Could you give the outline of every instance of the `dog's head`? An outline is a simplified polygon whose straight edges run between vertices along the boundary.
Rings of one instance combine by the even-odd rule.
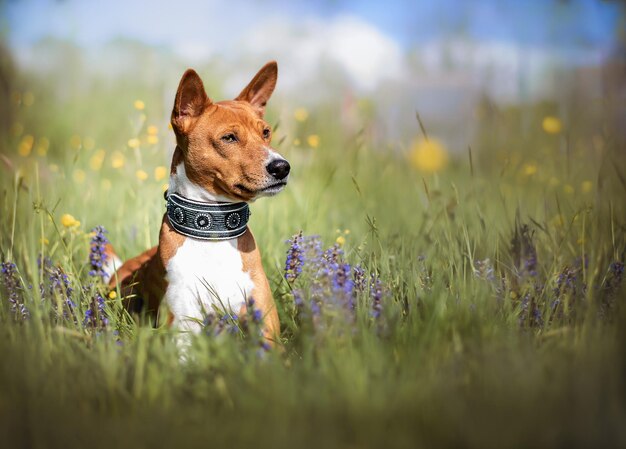
[[[179,150],[175,154],[172,166],[173,173],[180,162],[184,163],[185,173],[191,182],[213,194],[238,201],[250,201],[262,196],[274,195],[281,191],[287,183],[290,167],[287,161],[271,148],[272,129],[263,119],[266,105],[275,87],[277,79],[277,63],[272,61],[266,64],[234,100],[214,102],[207,96],[202,81],[196,72],[190,69],[185,72],[180,82],[176,96],[171,119]]]

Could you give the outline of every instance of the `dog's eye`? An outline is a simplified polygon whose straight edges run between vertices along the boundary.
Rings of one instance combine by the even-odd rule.
[[[228,143],[232,143],[237,142],[237,137],[232,132],[221,137],[221,140]]]
[[[264,139],[268,139],[270,136],[270,132],[271,132],[269,128],[265,128],[263,131],[263,137]]]

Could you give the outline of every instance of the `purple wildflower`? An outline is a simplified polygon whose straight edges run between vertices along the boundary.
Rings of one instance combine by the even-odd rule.
[[[344,318],[346,323],[354,323],[356,318],[356,311],[358,304],[356,300],[359,293],[367,292],[372,302],[373,313],[377,318],[382,312],[382,299],[384,295],[383,285],[378,276],[370,275],[359,265],[353,266],[345,261],[343,249],[336,244],[323,251],[320,236],[304,236],[300,233],[288,242],[293,246],[288,252],[288,259],[286,265],[287,274],[294,272],[293,268],[294,253],[292,249],[296,240],[298,250],[303,254],[301,268],[297,273],[302,275],[303,281],[302,286],[292,291],[297,314],[304,319],[312,319],[315,328],[321,329],[325,326],[322,318],[327,317],[334,322],[338,316]]]
[[[304,303],[303,295],[301,290],[299,289],[293,289],[292,293],[294,297],[294,302],[297,308],[299,308],[303,307]]]
[[[72,299],[73,291],[70,280],[67,274],[63,272],[60,267],[56,267],[50,270],[49,280],[50,282],[49,291],[51,296],[59,295],[62,298],[65,309],[62,315],[67,318],[69,313],[76,323],[76,318],[74,310],[76,305]]]
[[[41,253],[37,258],[37,263],[38,267],[40,270],[44,270],[50,268],[52,265],[52,260],[47,256],[43,257]]]
[[[336,292],[340,292],[347,296],[351,298],[354,288],[354,282],[351,277],[351,271],[352,269],[350,265],[346,263],[342,263],[337,265],[337,269],[334,271],[332,280],[333,288]]]
[[[556,283],[556,287],[554,291],[556,297],[559,297],[569,292],[573,295],[576,295],[577,291],[577,278],[578,270],[569,267],[565,267],[558,276]]]
[[[518,272],[522,276],[528,276],[535,277],[538,273],[537,251],[533,243],[533,232],[529,229],[528,225],[522,225],[516,224],[515,233],[513,238],[511,241],[511,250],[513,257],[515,266]]]
[[[218,319],[215,313],[211,312],[206,314],[204,318],[203,325],[204,333],[210,336],[216,336],[220,334],[223,330],[226,324],[224,320]]]
[[[300,233],[294,235],[291,239],[286,242],[290,244],[290,246],[287,252],[287,256],[285,266],[285,278],[292,283],[302,273],[302,269],[305,260],[302,245],[303,242],[302,231],[298,232]]]
[[[262,324],[263,318],[263,314],[261,310],[255,307],[255,301],[253,298],[249,298],[247,302],[247,310],[248,314],[251,318],[253,323],[258,324]]]
[[[382,304],[383,292],[382,283],[377,275],[372,272],[370,283],[370,295],[372,302],[372,316],[377,319],[381,316],[382,310]]]
[[[365,270],[359,265],[353,266],[353,279],[354,287],[357,291],[362,292],[366,289],[366,283]]]
[[[323,258],[332,266],[338,264],[343,255],[343,251],[338,244],[334,244],[333,246],[326,250],[323,254]]]
[[[624,263],[619,261],[614,261],[609,265],[608,272],[604,280],[602,287],[603,291],[601,292],[600,305],[601,303],[600,315],[602,318],[606,318],[610,309],[614,307],[616,294],[622,282],[624,270]]]
[[[313,299],[311,301],[311,312],[312,312],[314,316],[319,316],[321,312],[321,308],[320,304],[317,300]]]
[[[12,262],[3,262],[1,265],[2,279],[3,285],[8,297],[9,303],[11,304],[10,309],[17,319],[18,313],[22,320],[29,318],[29,312],[26,307],[23,300],[21,283],[18,278],[16,265]]]
[[[83,327],[90,328],[105,328],[109,322],[105,308],[105,300],[97,291],[93,296],[86,312],[85,313],[85,317],[83,321]]]
[[[609,283],[610,288],[614,290],[621,284],[624,272],[624,263],[619,261],[614,261],[616,262],[611,263],[609,267],[609,271],[611,275],[611,279]]]
[[[90,245],[90,252],[89,257],[91,269],[88,274],[91,276],[104,278],[106,275],[104,268],[108,257],[106,253],[106,246],[109,242],[105,235],[107,232],[103,226],[96,226],[92,231],[94,235],[91,240]]]

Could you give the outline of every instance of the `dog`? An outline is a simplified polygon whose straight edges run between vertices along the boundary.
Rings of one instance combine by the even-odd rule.
[[[266,105],[276,86],[278,70],[276,61],[271,61],[264,66],[234,100],[214,102],[208,97],[201,79],[194,70],[188,69],[180,80],[171,116],[171,123],[176,138],[166,199],[166,209],[161,226],[158,245],[122,264],[111,246],[106,247],[111,265],[119,267],[110,277],[109,286],[111,290],[119,288],[126,306],[132,311],[156,315],[163,300],[167,305],[168,313],[166,324],[177,330],[198,333],[206,313],[215,307],[229,309],[244,318],[250,299],[254,299],[254,307],[262,312],[264,337],[271,344],[277,340],[279,332],[279,318],[255,239],[247,224],[249,216],[248,203],[264,196],[272,196],[282,191],[288,183],[290,163],[271,147],[272,129],[264,119]]]

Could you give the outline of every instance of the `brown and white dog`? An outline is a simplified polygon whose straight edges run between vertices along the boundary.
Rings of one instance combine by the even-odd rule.
[[[266,64],[234,100],[214,102],[207,96],[201,79],[194,70],[188,69],[182,77],[176,94],[171,120],[177,144],[173,157],[168,191],[198,204],[227,204],[255,201],[258,197],[275,195],[286,186],[290,169],[289,163],[270,147],[272,135],[270,126],[263,120],[266,104],[275,88],[277,77],[277,64],[273,61]],[[264,336],[274,342],[280,333],[278,315],[256,242],[249,228],[239,237],[215,241],[183,235],[175,230],[166,212],[163,219],[157,246],[125,262],[110,279],[109,288],[119,286],[129,308],[136,311],[141,304],[148,313],[156,313],[162,300],[166,302],[169,313],[167,323],[180,331],[199,332],[205,311],[212,311],[212,306],[227,307],[243,316],[248,298],[254,298],[256,308],[260,309],[264,317]],[[109,247],[111,262],[120,261]]]

